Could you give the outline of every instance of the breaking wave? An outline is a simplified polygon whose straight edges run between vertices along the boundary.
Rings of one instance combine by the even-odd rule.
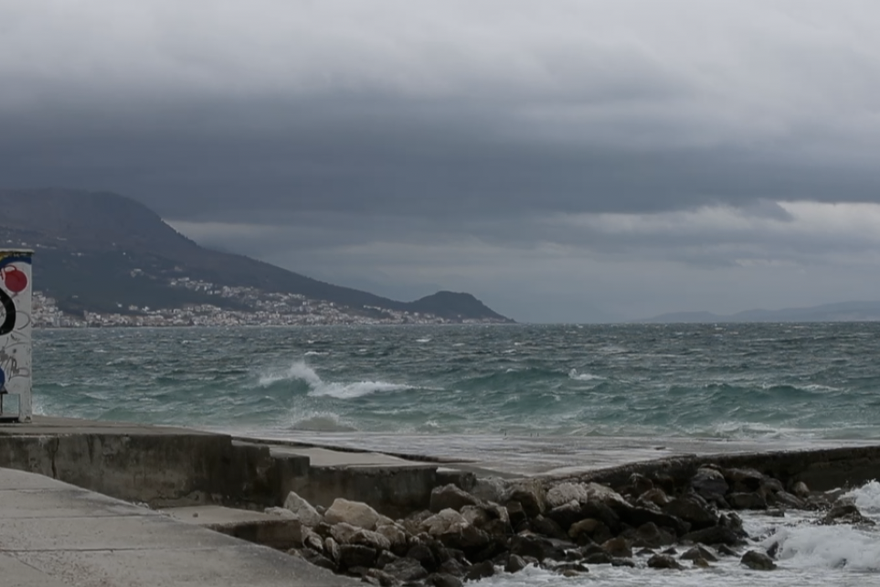
[[[285,381],[305,383],[309,387],[308,395],[314,397],[330,397],[340,399],[352,399],[383,392],[401,391],[414,388],[412,386],[380,381],[370,381],[366,380],[346,383],[338,382],[325,382],[311,367],[300,361],[295,363],[286,372],[266,374],[260,377],[259,384],[265,388]]]

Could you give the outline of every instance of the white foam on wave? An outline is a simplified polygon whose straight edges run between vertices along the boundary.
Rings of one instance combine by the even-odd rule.
[[[604,380],[607,378],[600,376],[588,373],[579,373],[578,370],[574,368],[570,370],[568,375],[570,379],[578,381],[583,381]]]
[[[857,507],[864,513],[869,515],[873,514],[875,515],[880,514],[880,484],[875,480],[845,494],[846,497],[853,498]]]
[[[428,343],[432,341],[432,338],[428,338],[430,337],[426,338],[422,338],[416,339],[417,344],[418,343],[422,343],[423,344]]]
[[[770,547],[774,543],[779,543],[778,560],[787,567],[809,568],[844,569],[850,571],[880,571],[880,536],[877,532],[846,525],[826,526],[807,524],[779,529],[776,534],[766,539],[763,546]]]
[[[398,391],[411,389],[411,386],[380,381],[363,381],[347,383],[329,382],[323,381],[316,371],[301,361],[297,361],[286,372],[266,374],[260,377],[259,382],[261,386],[266,387],[282,381],[304,381],[310,388],[309,395],[315,397],[331,397],[339,399],[352,399],[382,392]]]
[[[306,357],[313,356],[324,356],[330,353],[325,352],[317,351],[308,351],[304,353],[305,358]]]

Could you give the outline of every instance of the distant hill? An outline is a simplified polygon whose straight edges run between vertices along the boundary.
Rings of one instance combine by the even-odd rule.
[[[218,303],[218,298],[203,292],[171,287],[169,281],[184,277],[229,287],[250,286],[266,292],[299,294],[311,299],[326,301],[367,313],[373,308],[428,313],[453,321],[473,320],[507,322],[511,320],[495,312],[468,293],[441,292],[412,302],[400,302],[362,291],[316,280],[248,257],[206,249],[176,231],[144,205],[118,194],[61,189],[0,190],[0,246],[35,248],[39,252],[33,269],[37,288],[57,300],[60,309],[71,313],[92,312],[117,312],[129,306],[182,307],[189,304]],[[222,300],[235,310],[236,300]]]
[[[646,319],[635,321],[642,323],[708,323],[731,322],[857,322],[880,321],[880,302],[844,302],[801,308],[789,308],[777,310],[764,310],[760,309],[750,310],[728,315],[723,315],[706,312],[691,312],[669,313]]]

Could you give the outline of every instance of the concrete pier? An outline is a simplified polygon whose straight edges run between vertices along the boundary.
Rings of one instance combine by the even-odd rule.
[[[219,587],[245,585],[256,587],[341,587],[357,585],[356,581],[335,575],[282,552],[253,544],[191,524],[187,524],[150,509],[136,506],[36,474],[0,468],[0,585],[7,587],[154,587],[158,586]]]

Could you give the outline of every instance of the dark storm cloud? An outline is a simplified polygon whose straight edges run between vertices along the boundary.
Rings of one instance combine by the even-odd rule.
[[[692,267],[740,268],[757,264],[869,263],[875,210],[852,205],[880,202],[880,179],[875,154],[880,147],[880,44],[876,40],[880,11],[872,2],[771,1],[633,0],[612,3],[588,0],[445,2],[228,0],[40,2],[0,4],[0,186],[20,187],[52,185],[116,191],[137,198],[198,240],[332,277],[370,280],[360,270],[382,274],[413,292],[419,282],[508,294],[513,283],[527,273],[558,289],[585,287],[580,275],[599,296],[595,275],[623,283],[652,263],[677,263]],[[844,203],[844,208],[788,206],[786,202]],[[611,301],[625,297],[613,283],[604,295]],[[507,276],[489,270],[508,263],[517,268]],[[683,277],[669,270],[670,291]],[[823,230],[825,218],[837,218],[832,230]]]

